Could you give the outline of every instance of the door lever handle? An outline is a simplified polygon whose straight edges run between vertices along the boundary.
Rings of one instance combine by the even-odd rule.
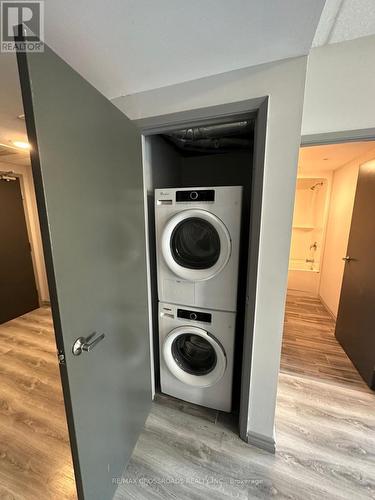
[[[342,257],[342,261],[343,260],[347,262],[354,260],[353,258],[349,256],[344,256],[346,257]]]
[[[84,350],[84,352],[89,352],[100,342],[105,338],[105,334],[104,333],[95,338],[96,332],[93,332],[93,333],[86,337],[80,337],[75,341],[73,345],[72,350],[73,355],[77,356],[81,354]],[[90,340],[93,339],[92,341]]]

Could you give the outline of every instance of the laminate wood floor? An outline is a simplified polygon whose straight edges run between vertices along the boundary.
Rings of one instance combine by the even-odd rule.
[[[257,499],[268,500],[272,498],[286,500],[367,500],[375,498],[375,410],[374,397],[369,393],[281,373],[280,378],[276,423],[277,451],[274,455],[248,445],[239,439],[229,418],[224,414],[204,409],[163,396],[157,397],[124,476],[120,478],[115,500],[202,500]]]
[[[334,336],[335,322],[318,298],[305,293],[290,290],[287,295],[285,319],[281,361],[281,370],[286,373],[294,374],[311,377],[318,380],[330,382],[371,392]]]
[[[277,452],[273,455],[246,444],[239,439],[231,416],[162,396],[157,398],[124,475],[120,478],[115,500],[208,500],[235,499],[352,500],[375,499],[375,397],[357,384],[340,385],[333,379],[320,380],[287,373],[280,373],[276,422]],[[74,480],[49,308],[44,308],[0,326],[0,500],[62,500],[75,498]],[[288,303],[288,315],[295,315],[293,303]]]
[[[239,438],[231,416],[185,403],[159,394],[125,473],[121,479],[114,500],[193,500],[258,499],[267,500],[271,498],[295,500],[356,500],[375,499],[375,396],[363,382],[333,336],[334,323],[324,308],[316,299],[291,293],[288,297],[282,360],[282,370],[280,374],[276,418],[277,451],[273,455],[246,444]]]
[[[74,477],[63,400],[50,308],[40,308],[16,319],[0,325],[0,500],[63,500],[76,498]]]

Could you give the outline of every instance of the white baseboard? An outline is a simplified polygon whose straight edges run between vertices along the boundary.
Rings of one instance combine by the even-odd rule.
[[[269,452],[273,454],[275,454],[276,448],[276,444],[274,439],[267,436],[266,436],[251,432],[248,432],[247,437],[247,442],[251,445],[252,445]]]
[[[321,296],[322,295],[318,295],[318,297],[321,302],[329,314],[336,323],[337,317],[335,315],[328,306],[324,300]]]

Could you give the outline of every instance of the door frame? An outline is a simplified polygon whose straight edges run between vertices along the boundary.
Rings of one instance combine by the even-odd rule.
[[[243,357],[242,362],[239,425],[239,434],[242,440],[248,443],[248,422],[249,410],[252,351],[258,269],[260,226],[262,203],[266,134],[267,122],[268,96],[257,98],[249,99],[206,107],[183,110],[178,112],[148,117],[133,121],[141,129],[143,146],[143,156],[145,151],[144,144],[145,138],[181,128],[210,125],[223,122],[223,120],[234,120],[255,117],[254,153],[252,166],[253,170],[250,221],[247,288],[246,293],[247,301],[245,313],[245,323],[243,343]],[[152,288],[152,271],[150,263],[153,262],[149,238],[151,222],[149,218],[147,203],[147,187],[145,169],[145,161],[143,157],[146,225],[146,247],[148,267],[149,293],[149,308],[151,312],[149,320],[151,354],[152,364],[155,365],[154,358],[153,340],[157,326],[153,321],[156,309],[151,292]],[[155,382],[153,378],[153,396],[155,392]],[[153,373],[155,379],[155,367],[153,366]]]
[[[341,131],[329,132],[313,134],[306,134],[301,136],[301,147],[305,147],[319,145],[325,145],[348,142],[356,142],[375,141],[375,128],[368,128],[364,129]]]
[[[375,141],[375,128],[365,128],[367,129],[348,130],[327,132],[312,134],[301,134],[300,150],[303,147],[336,144],[351,142],[366,142]],[[281,367],[279,369],[278,386],[279,388],[280,381]],[[298,170],[296,170],[296,176],[295,181],[297,181],[298,174]],[[284,332],[283,330],[282,339],[284,336]],[[295,190],[293,195],[295,197]],[[285,316],[285,309],[284,311],[284,318]]]
[[[300,149],[303,147],[338,144],[352,142],[375,142],[375,128],[367,128],[365,129],[350,130],[310,134],[301,135],[301,140]],[[336,319],[331,311],[325,306],[329,314],[333,317],[336,323]],[[325,247],[325,240],[327,227],[325,227],[324,242],[324,249]],[[321,258],[324,261],[324,252]],[[325,224],[327,226],[327,220]]]
[[[339,131],[322,133],[302,135],[300,148],[304,147],[336,144],[352,142],[375,142],[375,128],[366,128],[368,129],[363,129],[343,131]],[[330,315],[334,318],[335,322],[337,318],[335,318],[332,312],[325,306]],[[325,227],[324,244],[325,246],[326,228]],[[324,252],[321,259],[324,260]]]

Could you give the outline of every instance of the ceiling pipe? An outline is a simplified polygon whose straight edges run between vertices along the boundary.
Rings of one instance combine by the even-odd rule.
[[[243,120],[238,122],[197,127],[192,127],[171,132],[164,136],[178,147],[183,150],[199,152],[211,152],[215,151],[220,152],[236,149],[249,149],[253,144],[251,132],[253,128],[253,120]]]

